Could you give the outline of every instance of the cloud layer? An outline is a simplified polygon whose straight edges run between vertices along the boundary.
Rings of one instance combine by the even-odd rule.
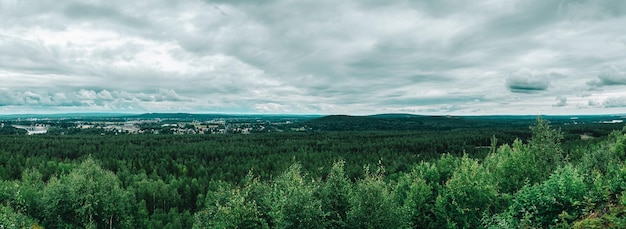
[[[367,114],[393,112],[406,112],[426,114],[539,114],[626,113],[626,26],[626,2],[619,0],[539,1],[510,1],[488,0],[470,4],[453,0],[431,1],[298,1],[276,0],[258,2],[252,1],[195,0],[175,1],[64,1],[60,2],[0,0],[0,113],[107,111],[140,112],[178,112]]]

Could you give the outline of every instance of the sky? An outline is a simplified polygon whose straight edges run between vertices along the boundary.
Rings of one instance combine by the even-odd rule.
[[[255,1],[233,0],[152,0],[148,1],[108,0],[0,0],[0,114],[38,113],[109,112],[141,113],[149,112],[307,114],[358,114],[401,113],[451,115],[521,114],[626,114],[626,0],[485,0],[477,1],[443,0],[354,1],[348,0],[273,0]]]

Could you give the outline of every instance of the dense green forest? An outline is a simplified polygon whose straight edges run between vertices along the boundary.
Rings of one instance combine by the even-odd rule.
[[[438,129],[398,131],[369,127],[364,130],[263,133],[247,135],[51,135],[30,136],[18,135],[8,130],[6,135],[0,135],[0,228],[337,228],[626,228],[626,127],[609,133],[608,124],[585,127],[560,126],[556,128],[540,118],[530,127],[518,128],[481,125],[470,128],[443,127]],[[334,127],[336,120],[322,119],[308,125]],[[439,127],[451,122],[445,119]],[[582,141],[580,135],[589,136]]]

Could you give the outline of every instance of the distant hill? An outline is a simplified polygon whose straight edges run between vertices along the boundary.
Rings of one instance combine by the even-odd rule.
[[[357,131],[366,130],[389,130],[394,129],[389,127],[391,125],[395,126],[395,121],[372,117],[366,116],[333,115],[330,115],[308,121],[304,123],[307,127],[317,130],[339,131],[348,130],[359,130]]]
[[[516,128],[526,129],[536,121],[537,115],[521,115],[517,116],[513,115],[475,116],[430,116],[407,114],[377,114],[366,116],[334,115],[326,116],[304,122],[304,125],[314,130],[337,131],[389,130],[443,130],[473,128],[479,128],[505,126]],[[626,117],[622,115],[594,115],[564,116],[542,116],[543,119],[549,120],[552,124],[561,125],[592,123],[626,122]]]
[[[411,114],[399,113],[387,113],[385,114],[380,114],[370,115],[366,117],[381,118],[414,118],[421,117],[425,117],[427,116]]]
[[[362,116],[336,115],[326,116],[303,123],[308,127],[314,130],[341,131],[353,131],[376,130],[446,130],[467,127],[473,127],[484,122],[477,120],[471,120],[463,117],[447,116],[427,116],[404,114],[378,114],[380,115]]]

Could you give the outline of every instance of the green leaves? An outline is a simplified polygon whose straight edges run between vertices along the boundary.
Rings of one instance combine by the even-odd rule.
[[[500,191],[504,193],[512,194],[516,192],[526,184],[539,182],[541,179],[539,166],[536,162],[536,157],[527,145],[522,144],[521,140],[515,140],[512,147],[505,144],[498,148],[495,154],[490,154],[485,160],[485,166],[493,175]]]
[[[521,140],[517,139],[513,142],[512,146],[505,144],[500,147],[494,152],[490,153],[485,160],[485,165],[494,175],[497,179],[499,190],[505,193],[512,194],[519,190],[523,185],[528,183],[533,184],[544,180],[559,166],[563,165],[564,161],[563,150],[561,149],[560,142],[563,138],[563,134],[558,130],[551,128],[548,121],[547,121],[538,116],[536,124],[530,127],[533,135],[528,144],[523,144]]]
[[[345,161],[338,161],[333,164],[327,177],[325,182],[321,186],[317,194],[322,202],[322,209],[325,213],[327,225],[330,228],[345,228],[347,225],[347,213],[350,208],[350,204],[349,202],[352,185],[346,176],[344,169]]]
[[[531,152],[537,168],[542,179],[548,177],[552,171],[559,166],[563,165],[565,157],[562,149],[560,143],[563,138],[563,133],[558,129],[552,129],[548,121],[544,120],[539,116],[535,125],[531,126],[530,128],[532,132],[532,137],[528,145]]]
[[[493,209],[497,207],[498,200],[499,196],[495,185],[493,184],[491,174],[481,165],[475,160],[463,156],[460,164],[437,197],[435,207],[440,219],[445,219],[445,225],[453,225],[460,228],[475,228],[481,225],[480,221],[484,213],[492,214]]]
[[[460,157],[456,153],[424,155],[422,133],[359,133],[355,136],[316,133],[291,135],[192,137],[188,136],[109,138],[25,138],[18,141],[11,141],[0,150],[0,176],[6,179],[0,181],[0,226],[15,225],[26,227],[39,223],[48,228],[191,228],[355,228],[453,228],[582,227],[623,227],[626,214],[626,171],[624,151],[626,136],[623,132],[614,132],[605,140],[579,142],[562,150],[560,144],[560,133],[540,118],[532,130],[535,135],[526,144],[520,139],[498,147],[494,139],[489,153],[484,141],[477,147],[470,143],[464,146],[482,150],[490,155],[484,158],[476,154]],[[33,152],[5,152],[7,148],[19,148],[17,144],[29,145],[36,142],[40,144],[38,155],[53,155],[49,158],[29,155]],[[100,156],[101,163],[79,152],[97,149],[111,152]],[[454,146],[438,134],[427,138],[445,148]],[[386,163],[388,175],[381,165],[372,171],[367,166],[380,159]],[[565,160],[573,148],[579,156]],[[305,158],[305,164],[292,163]],[[250,169],[253,165],[258,174],[253,174]],[[72,148],[64,152],[60,146]],[[119,143],[121,148],[111,146]],[[347,141],[336,141],[345,137]]]
[[[506,213],[509,217],[520,219],[527,219],[530,226],[541,227],[545,227],[559,222],[559,216],[562,212],[566,212],[571,215],[577,215],[581,213],[586,195],[588,191],[587,186],[584,182],[583,176],[573,167],[568,165],[559,169],[547,180],[539,184],[524,187],[516,194]]]
[[[26,215],[22,212],[16,211],[10,206],[0,205],[0,228],[39,228],[38,221]]]
[[[306,175],[301,175],[301,165],[296,163],[272,182],[270,194],[264,198],[270,210],[269,215],[272,219],[272,223],[275,228],[325,228],[325,213],[322,209],[322,205],[321,200],[315,198],[314,194],[319,187],[316,181],[308,181]]]
[[[401,177],[400,177],[394,191],[394,199],[403,209],[404,220],[408,221],[413,228],[427,228],[432,227],[433,223],[435,220],[433,213],[434,197],[432,188],[422,176],[414,171]]]
[[[260,212],[254,201],[250,201],[249,196],[249,189],[245,189],[241,190],[223,190],[220,192],[215,193],[215,195],[225,195],[220,197],[214,196],[222,201],[217,201],[214,205],[208,206],[207,209],[201,211],[196,214],[195,219],[194,228],[263,228],[267,226],[260,217]]]
[[[349,200],[350,204],[350,209],[347,213],[348,223],[348,228],[399,228],[406,226],[402,218],[402,209],[393,200],[393,194],[390,186],[384,181],[382,173],[370,174],[367,167],[365,167],[366,175],[364,179],[357,181],[352,192]]]
[[[67,175],[57,178],[52,178],[44,188],[42,200],[44,207],[44,221],[47,226],[56,227],[80,226],[81,227],[95,227],[102,228],[112,226],[123,228],[131,227],[130,208],[129,202],[133,199],[127,192],[120,187],[120,182],[114,174],[99,167],[93,160],[89,158],[83,162],[80,166]]]

